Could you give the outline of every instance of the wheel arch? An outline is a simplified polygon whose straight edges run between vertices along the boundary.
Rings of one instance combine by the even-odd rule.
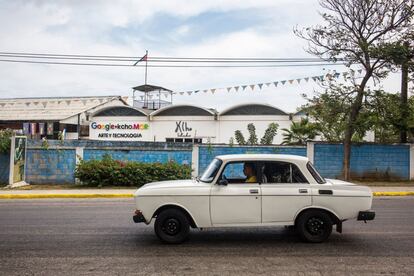
[[[301,209],[296,215],[294,221],[295,226],[299,217],[304,213],[311,210],[315,210],[324,212],[328,214],[331,218],[334,225],[340,223],[341,223],[341,221],[336,213],[329,209],[317,206],[312,206],[312,207]]]
[[[167,209],[174,209],[182,211],[187,217],[192,228],[197,228],[197,225],[193,217],[189,211],[184,207],[180,205],[171,203],[167,203],[169,204],[165,204],[157,208],[153,215],[152,215],[151,219],[156,217],[158,214]]]

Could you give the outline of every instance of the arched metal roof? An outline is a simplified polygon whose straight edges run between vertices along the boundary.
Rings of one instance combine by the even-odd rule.
[[[288,114],[280,109],[270,105],[264,104],[260,104],[256,103],[254,104],[243,104],[231,107],[223,111],[219,114],[220,116],[233,115],[288,115]]]
[[[101,117],[106,116],[110,117],[117,116],[141,116],[146,117],[148,115],[144,112],[136,109],[132,107],[126,106],[112,106],[98,111],[92,116],[95,117]]]
[[[214,116],[215,112],[209,109],[207,109],[202,107],[191,105],[170,105],[155,111],[150,114],[152,116]]]

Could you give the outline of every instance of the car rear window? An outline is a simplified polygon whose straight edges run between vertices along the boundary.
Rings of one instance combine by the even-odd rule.
[[[313,177],[317,182],[317,183],[321,184],[325,184],[326,182],[326,181],[317,171],[314,167],[312,163],[310,162],[307,163],[307,168]]]

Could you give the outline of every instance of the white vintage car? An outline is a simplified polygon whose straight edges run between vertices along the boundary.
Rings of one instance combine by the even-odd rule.
[[[342,232],[342,222],[349,219],[365,220],[373,220],[376,214],[370,210],[372,202],[372,193],[369,188],[338,180],[323,179],[306,157],[292,155],[264,154],[218,155],[209,165],[202,175],[192,180],[165,181],[146,184],[137,190],[134,195],[137,209],[133,218],[135,222],[142,222],[149,224],[155,218],[155,232],[159,239],[167,243],[180,243],[187,239],[190,228],[270,226],[293,226],[304,241],[311,242],[324,242],[330,235],[334,224],[338,232]]]

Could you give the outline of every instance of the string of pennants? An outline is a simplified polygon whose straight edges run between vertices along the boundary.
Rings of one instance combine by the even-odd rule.
[[[355,71],[351,69],[350,71],[340,73],[335,71],[335,70],[329,73],[322,75],[306,77],[287,80],[275,81],[271,82],[242,85],[232,86],[221,88],[215,88],[199,90],[185,91],[178,92],[174,92],[174,94],[185,95],[189,95],[196,94],[201,92],[206,93],[210,92],[214,94],[220,90],[229,92],[234,91],[236,92],[249,90],[253,91],[262,90],[262,88],[274,86],[275,88],[286,85],[300,84],[305,82],[307,83],[311,80],[315,82],[321,82],[327,79],[331,79],[335,78],[338,79],[342,76],[345,80],[350,75],[355,76],[356,72],[360,75],[362,74],[362,69]]]
[[[83,106],[87,106],[85,105],[90,104],[102,103],[111,98],[101,98],[99,99],[82,99],[58,100],[38,101],[30,101],[22,103],[22,102],[17,103],[15,102],[10,101],[6,102],[0,102],[0,107],[14,106],[23,105],[23,104],[28,107],[40,107],[40,105],[44,108],[46,108],[48,104],[56,104],[58,105],[65,104],[69,106],[74,103],[77,104],[82,103]]]

